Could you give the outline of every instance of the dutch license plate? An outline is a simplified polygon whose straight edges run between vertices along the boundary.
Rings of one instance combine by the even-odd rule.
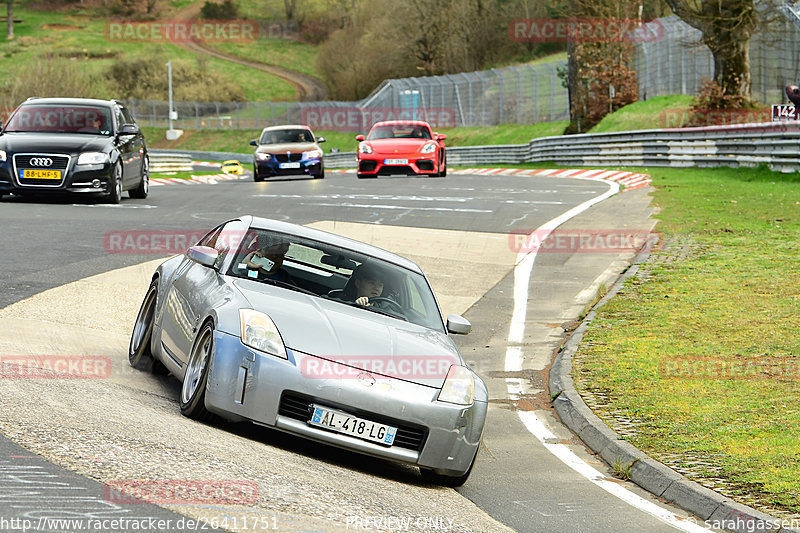
[[[393,443],[397,430],[397,428],[352,416],[342,412],[316,406],[313,406],[313,413],[311,418],[308,422],[312,425],[322,427],[359,438],[391,446]]]
[[[385,165],[407,165],[408,163],[408,159],[385,159],[384,162]]]
[[[20,177],[24,179],[38,179],[61,180],[61,170],[51,170],[29,169],[25,169],[20,171],[22,175]]]
[[[286,163],[280,163],[279,167],[282,169],[299,169],[300,167],[300,163],[298,162],[290,162]]]

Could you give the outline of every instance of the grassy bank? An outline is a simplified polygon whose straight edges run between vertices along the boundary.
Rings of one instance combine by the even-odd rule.
[[[798,174],[777,174],[766,169],[719,169],[649,169],[655,187],[654,202],[661,210],[657,230],[665,234],[666,248],[656,252],[644,278],[630,280],[621,293],[603,308],[587,334],[576,361],[576,384],[599,405],[597,413],[614,428],[624,418],[635,430],[624,432],[630,441],[653,456],[712,487],[748,503],[800,513],[800,303],[800,194]]]

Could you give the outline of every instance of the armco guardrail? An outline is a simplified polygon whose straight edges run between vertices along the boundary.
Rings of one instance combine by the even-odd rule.
[[[447,166],[498,164],[515,164],[533,162],[552,162],[560,165],[579,166],[636,166],[679,167],[754,166],[765,164],[774,170],[792,172],[800,170],[800,121],[789,122],[622,132],[602,134],[586,134],[540,138],[521,145],[499,145],[447,148]],[[325,154],[325,168],[355,168],[357,156],[352,152]],[[237,159],[244,163],[252,163],[252,155],[214,152],[190,152],[195,159],[216,160]],[[165,153],[169,151],[152,150],[151,153]]]

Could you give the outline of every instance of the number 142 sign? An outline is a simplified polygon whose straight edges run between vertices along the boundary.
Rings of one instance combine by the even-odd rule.
[[[772,121],[791,120],[799,120],[797,111],[794,105],[790,104],[784,104],[780,105],[772,105]]]

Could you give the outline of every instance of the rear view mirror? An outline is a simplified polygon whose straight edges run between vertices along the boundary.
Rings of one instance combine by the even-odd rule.
[[[356,262],[352,260],[341,255],[323,255],[320,259],[321,263],[340,269],[354,270],[358,266]]]

